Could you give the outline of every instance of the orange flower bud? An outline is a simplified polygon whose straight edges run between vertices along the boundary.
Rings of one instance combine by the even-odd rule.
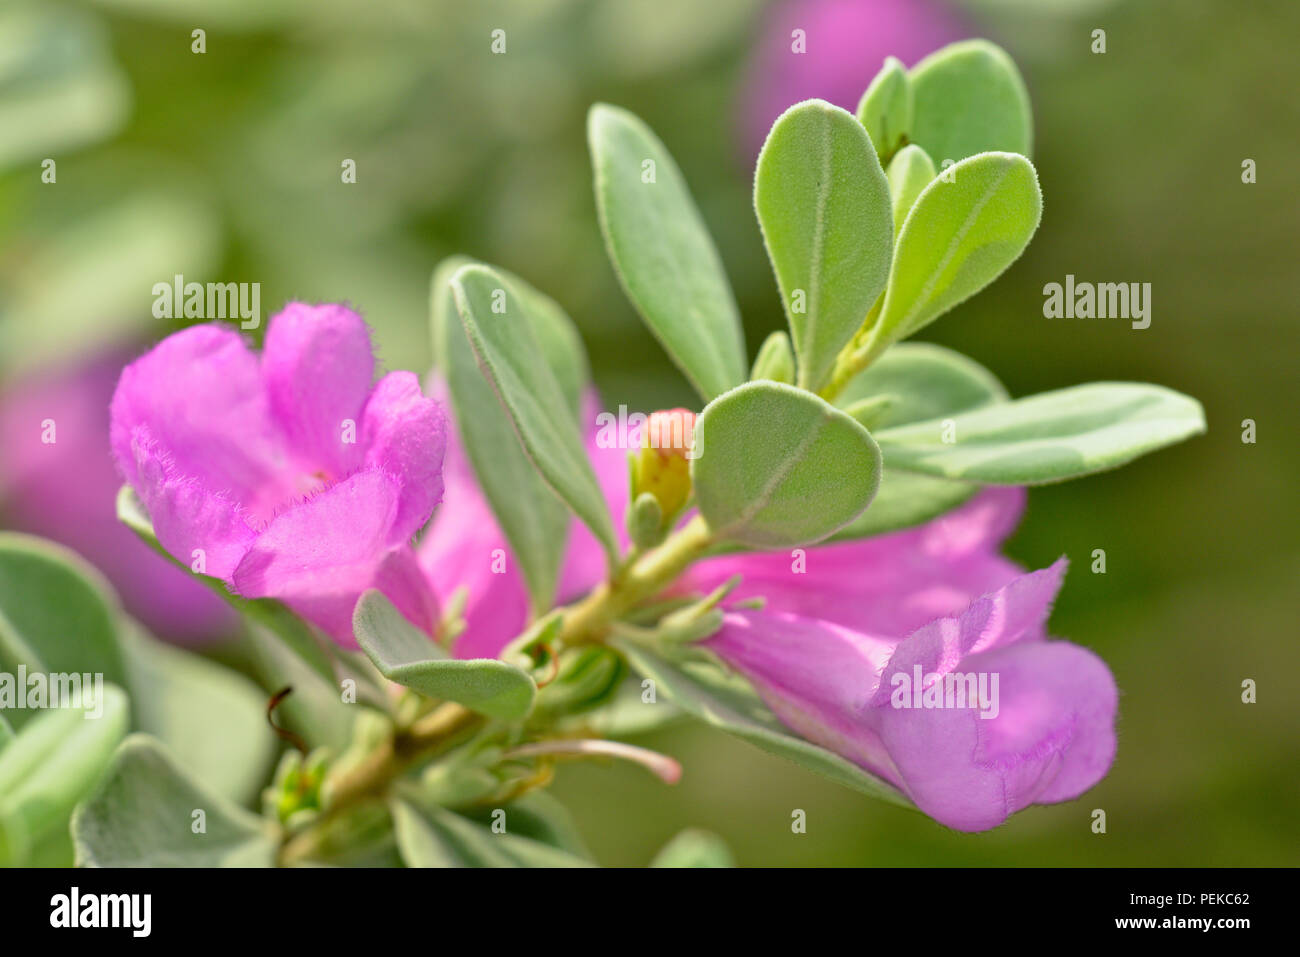
[[[696,416],[693,412],[681,408],[651,413],[643,432],[642,447],[635,460],[633,469],[634,495],[649,493],[657,500],[666,520],[677,514],[685,504],[691,493],[689,461],[695,454],[695,440],[694,431]]]

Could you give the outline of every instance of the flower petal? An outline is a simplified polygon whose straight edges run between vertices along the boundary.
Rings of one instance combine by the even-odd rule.
[[[257,360],[236,331],[213,323],[185,329],[167,338],[123,370],[111,402],[111,444],[116,462],[129,482],[139,489],[133,438],[136,427],[146,426],[153,442],[166,451],[177,472],[198,480],[203,486],[244,503],[275,482],[285,462],[265,397]]]
[[[286,436],[300,470],[326,473],[326,480],[336,480],[356,468],[362,459],[358,443],[345,442],[345,424],[350,420],[356,430],[374,375],[373,351],[367,327],[358,314],[339,304],[310,305],[293,301],[270,320],[263,349],[262,370],[271,413]]]
[[[422,580],[413,580],[410,566],[390,555],[394,549],[406,549],[405,538],[395,526],[401,490],[395,478],[377,470],[364,470],[281,513],[262,531],[232,575],[233,586],[243,596],[279,598],[341,642],[354,644],[351,622],[353,608],[362,591],[377,586],[420,627],[432,630],[428,609],[435,607]]]
[[[163,548],[182,563],[192,565],[202,555],[202,573],[227,580],[257,537],[245,520],[240,505],[224,494],[205,487],[199,479],[185,475],[152,437],[147,426],[137,425],[131,437],[135,478],[134,486],[151,519],[155,534]]]
[[[1117,689],[1106,665],[1090,652],[1066,641],[1020,643],[964,659],[961,671],[998,677],[997,715],[987,719],[971,708],[896,709],[887,705],[873,709],[879,714],[880,735],[901,773],[905,789],[925,813],[951,827],[968,832],[990,828],[1032,803],[1051,803],[1079,796],[1104,776],[1114,757]]]
[[[397,523],[410,537],[426,524],[434,508],[442,499],[444,488],[442,471],[446,442],[446,424],[441,406],[434,400],[423,395],[418,379],[412,372],[398,371],[384,376],[377,384],[365,406],[360,429],[366,467],[381,469],[398,479],[401,487]]]
[[[1014,525],[1024,501],[1023,489],[1003,488],[986,490],[968,504],[921,527],[863,540],[799,550],[801,555],[785,551],[728,555],[701,562],[684,575],[682,587],[706,593],[739,573],[743,580],[731,597],[735,599],[763,596],[769,609],[835,622],[864,633],[903,636],[936,617],[957,614],[978,596],[993,591],[1022,573],[1020,567],[996,553],[996,546]]]

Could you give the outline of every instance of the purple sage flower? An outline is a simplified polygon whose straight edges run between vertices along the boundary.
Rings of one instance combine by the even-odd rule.
[[[111,445],[117,464],[148,510],[161,544],[180,561],[223,581],[244,598],[278,598],[344,645],[354,646],[350,617],[362,591],[377,587],[414,623],[432,633],[437,621],[437,603],[418,565],[411,542],[441,499],[445,424],[440,404],[423,395],[416,375],[392,371],[374,383],[375,363],[369,333],[360,316],[343,306],[291,303],[270,320],[260,361],[235,330],[216,324],[194,326],[170,336],[123,371],[111,404]]]
[[[841,754],[900,789],[933,819],[961,831],[986,830],[1033,803],[1052,803],[1077,798],[1104,777],[1114,759],[1117,689],[1107,666],[1090,651],[1068,642],[1046,640],[1045,624],[1065,573],[1066,560],[1027,575],[994,551],[1018,518],[1024,495],[1019,489],[992,489],[961,508],[922,527],[863,541],[807,549],[804,571],[795,573],[788,553],[730,556],[701,563],[687,580],[695,588],[709,588],[738,573],[745,577],[733,597],[765,596],[764,609],[727,612],[724,626],[705,646],[747,678],[778,718],[801,736]]]

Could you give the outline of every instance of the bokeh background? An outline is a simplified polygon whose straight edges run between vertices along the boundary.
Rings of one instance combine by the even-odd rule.
[[[640,864],[685,824],[723,834],[742,865],[1294,865],[1300,861],[1300,548],[1297,503],[1297,269],[1300,4],[1259,0],[709,0],[367,0],[0,0],[0,523],[72,544],[113,579],[129,608],[162,636],[228,657],[230,621],[214,603],[114,525],[105,411],[117,368],[173,324],[152,318],[152,285],[180,273],[195,281],[261,282],[264,313],[290,298],[351,301],[372,322],[387,367],[428,370],[427,282],[438,259],[458,251],[509,267],[558,299],[581,326],[607,406],[665,407],[695,400],[620,295],[597,232],[585,140],[584,115],[591,101],[615,102],[644,116],[678,158],[727,264],[753,349],[784,320],[751,207],[752,166],[768,123],[790,102],[817,95],[851,108],[887,53],[910,63],[952,39],[983,35],[1005,46],[1024,70],[1033,101],[1045,218],[1026,255],[994,286],[921,334],[968,353],[997,372],[1015,395],[1096,379],[1152,380],[1197,396],[1206,406],[1209,434],[1108,475],[1036,490],[1008,553],[1037,568],[1066,553],[1074,563],[1052,621],[1052,632],[1098,650],[1122,688],[1119,756],[1109,777],[1077,803],[1025,811],[986,835],[956,835],[919,815],[872,802],[716,733],[679,726],[643,741],[682,758],[685,780],[669,789],[632,767],[564,766],[556,786],[603,863]],[[1065,278],[1152,283],[1153,324],[1042,318],[1043,285]],[[34,420],[58,419],[58,455],[34,455]],[[1107,834],[1091,833],[1091,809],[1107,811]],[[790,833],[793,809],[807,811],[807,834]],[[506,54],[490,53],[491,30],[506,30]],[[789,51],[793,28],[806,30],[807,53]],[[1258,703],[1241,703],[1244,678],[1258,682]],[[356,160],[357,183],[340,183],[342,160]],[[1106,574],[1089,571],[1094,548],[1107,551]],[[191,52],[193,29],[206,30],[206,54]],[[1242,160],[1257,162],[1257,183],[1242,183]],[[1257,442],[1242,443],[1242,420],[1256,421]],[[1106,30],[1106,53],[1091,52],[1094,29]],[[55,160],[55,183],[42,182],[43,160]]]

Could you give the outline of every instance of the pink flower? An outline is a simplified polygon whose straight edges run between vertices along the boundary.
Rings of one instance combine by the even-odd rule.
[[[374,359],[367,327],[357,314],[342,306],[291,303],[270,321],[261,361],[234,330],[215,324],[196,326],[170,336],[123,371],[111,404],[111,446],[118,466],[146,506],[161,544],[181,561],[223,581],[244,598],[277,597],[345,645],[354,645],[350,619],[357,597],[368,588],[379,588],[412,622],[431,632],[437,621],[437,604],[418,566],[411,542],[441,499],[445,423],[439,404],[423,395],[415,375],[393,371],[374,383]]]
[[[919,528],[864,541],[807,549],[805,572],[793,573],[789,553],[731,556],[700,563],[687,581],[693,587],[707,590],[738,572],[745,577],[734,597],[765,596],[764,609],[728,612],[722,629],[705,646],[747,678],[774,713],[801,736],[841,754],[902,790],[929,816],[957,830],[987,830],[1032,803],[1051,803],[1077,798],[1105,775],[1114,757],[1117,690],[1107,666],[1090,651],[1067,642],[1046,640],[1045,624],[1065,571],[1065,560],[1027,575],[994,551],[1018,517],[1024,498],[1020,489],[989,489],[964,507]]]
[[[66,369],[45,371],[12,383],[0,398],[0,500],[5,526],[49,538],[75,550],[107,576],[129,612],[158,635],[176,642],[198,642],[235,629],[237,616],[213,592],[155,552],[117,520],[113,504],[122,481],[113,464],[107,436],[109,400],[127,356],[112,351]]]

